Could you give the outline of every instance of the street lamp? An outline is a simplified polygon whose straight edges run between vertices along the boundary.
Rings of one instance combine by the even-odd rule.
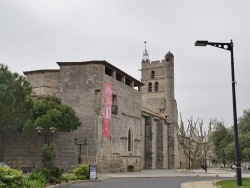
[[[83,143],[77,143],[78,139],[76,138],[73,140],[75,141],[75,145],[79,145],[79,151],[78,164],[81,164],[82,159],[81,156],[81,149],[82,145],[87,146],[88,146],[88,142],[86,138]],[[88,147],[87,149],[87,155],[88,157]],[[87,162],[87,157],[86,158],[86,164]]]
[[[235,81],[234,65],[233,48],[234,46],[232,41],[232,39],[230,43],[210,42],[206,41],[197,41],[195,42],[195,46],[205,46],[209,45],[223,49],[231,52],[231,69],[232,85],[232,89],[233,107],[233,111],[234,129],[235,147],[235,154],[236,166],[236,170],[237,186],[242,186],[242,182],[241,169],[239,153],[238,133],[237,117],[236,102]]]
[[[206,173],[207,171],[207,145],[208,143],[206,139],[204,143],[203,142],[204,146],[203,144],[204,150],[204,169]]]
[[[191,140],[190,135],[189,136],[189,140],[188,138],[189,142],[189,150],[188,148],[189,154],[189,162],[188,166],[189,170],[191,169],[190,166],[190,159],[191,155],[190,157],[191,153],[190,155],[191,146],[191,142],[190,144]]]
[[[48,145],[50,145],[50,137],[52,137],[53,136],[55,131],[57,128],[53,127],[50,127],[47,132],[48,133],[43,134],[41,133],[43,129],[41,126],[37,127],[36,126],[37,133],[38,131],[39,136],[44,136],[45,139],[44,142],[46,145],[48,140]]]

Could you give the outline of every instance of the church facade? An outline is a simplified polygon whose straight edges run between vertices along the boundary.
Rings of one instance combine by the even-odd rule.
[[[177,140],[174,125],[178,123],[177,106],[174,93],[174,58],[173,54],[168,52],[162,61],[151,61],[147,58],[144,58],[141,63],[141,81],[138,80],[111,64],[105,61],[63,62],[57,62],[60,68],[55,70],[37,70],[24,72],[33,89],[32,97],[43,95],[55,95],[62,99],[62,103],[66,103],[72,107],[82,122],[82,126],[76,130],[69,133],[64,133],[56,132],[51,139],[55,146],[57,154],[56,164],[63,169],[70,170],[76,167],[78,163],[97,164],[98,172],[112,172],[139,171],[142,169],[172,169],[180,167],[179,146]],[[39,167],[40,163],[39,156],[40,149],[44,143],[42,138],[35,134],[30,138],[24,138],[17,132],[2,132],[0,141],[3,149],[0,158],[11,166],[16,168],[20,168],[29,166],[35,168]],[[12,145],[14,139],[19,142]]]

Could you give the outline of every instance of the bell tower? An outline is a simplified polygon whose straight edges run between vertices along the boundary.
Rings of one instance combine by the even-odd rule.
[[[161,166],[161,165],[157,164],[162,160],[162,166],[169,169],[177,168],[179,163],[177,149],[178,151],[177,139],[175,135],[175,124],[178,123],[178,119],[177,104],[175,99],[174,76],[174,55],[169,51],[164,57],[164,59],[155,61],[150,61],[143,53],[143,58],[141,64],[141,82],[145,85],[141,87],[142,99],[142,111],[149,112],[153,115],[150,115],[151,121],[146,120],[150,118],[147,116],[145,123],[145,134],[149,138],[150,130],[152,133],[152,135],[157,135],[150,138],[152,141],[152,147],[157,149],[154,151],[148,151],[148,153],[157,153],[152,155],[152,169]],[[147,144],[150,144],[145,137],[145,145],[147,150]],[[145,51],[143,51],[148,53],[145,46]],[[147,124],[148,121],[151,125]]]

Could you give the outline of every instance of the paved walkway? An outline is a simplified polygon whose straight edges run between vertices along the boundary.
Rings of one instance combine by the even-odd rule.
[[[208,169],[206,173],[204,170],[143,170],[140,172],[132,172],[118,173],[114,173],[98,174],[98,178],[102,180],[107,178],[114,177],[148,177],[146,178],[153,177],[169,177],[184,176],[188,176],[193,177],[191,176],[206,177],[217,177],[232,178],[232,179],[236,177],[236,173],[235,170],[227,169],[223,169],[217,168],[219,169]],[[215,181],[207,181],[191,182],[185,183],[181,185],[181,188],[217,188],[214,184]],[[242,172],[242,177],[250,178],[250,172],[246,173],[247,172]]]

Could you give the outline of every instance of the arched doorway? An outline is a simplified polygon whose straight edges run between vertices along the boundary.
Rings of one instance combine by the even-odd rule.
[[[134,166],[130,165],[127,167],[127,172],[134,172]]]

